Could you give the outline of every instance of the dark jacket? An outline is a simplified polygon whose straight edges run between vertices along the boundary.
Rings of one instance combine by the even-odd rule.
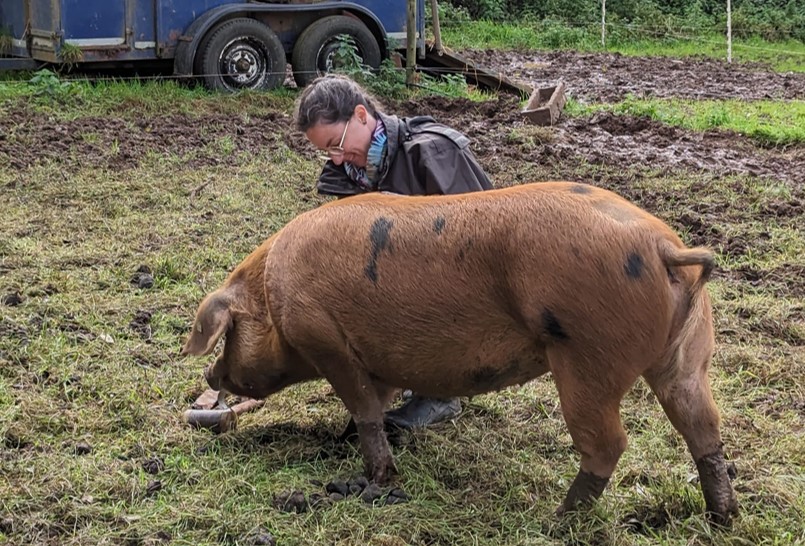
[[[388,154],[390,165],[387,174],[379,183],[377,190],[409,195],[453,194],[492,189],[492,183],[477,162],[469,147],[470,139],[460,132],[438,123],[430,116],[421,116],[410,118],[399,118],[378,113],[386,128],[388,139]],[[343,166],[328,160],[323,169],[317,186],[319,193],[344,197],[365,192],[347,174]]]

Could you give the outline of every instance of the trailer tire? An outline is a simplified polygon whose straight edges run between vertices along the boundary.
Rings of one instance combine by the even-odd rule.
[[[358,55],[362,58],[363,64],[375,69],[379,68],[381,61],[381,50],[376,38],[368,28],[360,21],[352,17],[337,15],[322,18],[309,25],[300,35],[295,44],[292,53],[292,63],[295,81],[299,87],[305,87],[317,77],[332,71],[333,56],[339,45],[338,37],[345,34],[351,36],[355,43]]]
[[[247,89],[258,90],[266,90],[281,86],[285,80],[286,58],[282,43],[273,31],[266,25],[254,19],[246,18],[238,18],[223,22],[211,31],[210,35],[202,40],[199,53],[201,60],[201,75],[206,86],[210,89],[231,92]]]

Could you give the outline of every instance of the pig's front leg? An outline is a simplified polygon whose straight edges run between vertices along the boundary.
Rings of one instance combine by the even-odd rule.
[[[379,484],[386,483],[397,473],[384,427],[384,412],[397,390],[372,379],[357,359],[338,355],[320,353],[309,356],[321,373],[330,383],[345,405],[356,425],[367,478]]]
[[[366,475],[374,482],[382,485],[387,483],[396,473],[396,469],[384,429],[384,424],[382,419],[377,422],[363,422],[357,421],[357,426],[361,449],[364,460]]]

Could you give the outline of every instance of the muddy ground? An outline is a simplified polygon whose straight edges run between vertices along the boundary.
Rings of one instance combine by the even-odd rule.
[[[435,97],[387,105],[388,110],[403,115],[430,113],[441,121],[464,130],[475,141],[474,150],[485,166],[504,183],[509,183],[506,171],[513,160],[562,166],[582,162],[621,168],[641,165],[653,170],[704,170],[719,176],[746,173],[798,184],[805,182],[805,148],[763,149],[742,136],[725,131],[695,132],[669,127],[650,120],[602,113],[589,118],[562,119],[552,130],[518,135],[516,129],[524,124],[515,97],[502,96],[499,100],[481,104]],[[732,64],[712,59],[637,58],[608,53],[542,52],[461,51],[463,55],[481,65],[533,85],[549,85],[564,80],[568,95],[587,102],[611,102],[621,100],[629,94],[639,97],[677,97],[699,99],[805,99],[805,73],[776,73],[761,64]],[[0,160],[21,171],[45,157],[75,166],[90,163],[117,168],[135,165],[145,150],[183,152],[199,149],[219,137],[230,136],[242,151],[255,152],[272,146],[279,137],[293,149],[313,155],[301,135],[292,132],[290,115],[282,112],[233,122],[230,115],[181,116],[173,115],[142,121],[85,118],[70,122],[52,122],[23,107],[0,117]],[[228,161],[211,153],[194,159],[205,164]],[[113,141],[119,142],[119,153],[112,156],[108,152]],[[9,131],[16,137],[10,142],[5,139]]]
[[[498,100],[480,103],[436,97],[386,105],[388,110],[402,115],[431,114],[445,123],[460,128],[473,138],[475,154],[500,183],[510,183],[523,162],[554,166],[559,173],[581,162],[609,166],[616,169],[640,166],[657,171],[690,170],[706,171],[718,176],[747,173],[801,186],[805,181],[805,146],[768,150],[737,134],[716,130],[700,133],[672,127],[647,119],[601,113],[585,118],[563,118],[555,128],[542,131],[524,128],[516,98],[503,95]],[[0,118],[0,161],[21,172],[43,159],[61,162],[68,169],[83,166],[122,168],[135,165],[147,150],[183,155],[193,150],[194,160],[202,164],[226,163],[235,159],[216,155],[212,149],[207,153],[195,153],[221,137],[231,137],[241,152],[256,153],[276,145],[280,139],[294,150],[314,156],[301,134],[293,132],[290,114],[280,112],[233,121],[229,114],[206,114],[201,116],[171,115],[135,121],[119,118],[83,118],[70,122],[49,120],[21,104]],[[533,83],[565,79],[570,95],[594,101],[618,100],[626,94],[666,96],[729,98],[805,98],[805,74],[780,74],[708,60],[643,59],[607,54],[576,54],[568,52],[525,54],[497,52],[470,52],[466,54],[497,70],[504,70]]]
[[[629,94],[642,98],[655,97],[661,98],[674,97],[694,99],[805,99],[805,73],[776,73],[760,63],[740,64],[729,64],[724,61],[704,58],[679,59],[658,57],[634,57],[611,53],[580,53],[565,51],[523,53],[487,50],[460,52],[464,56],[480,65],[505,74],[509,77],[539,86],[554,84],[560,80],[566,83],[570,95],[579,100],[589,102],[619,102]]]

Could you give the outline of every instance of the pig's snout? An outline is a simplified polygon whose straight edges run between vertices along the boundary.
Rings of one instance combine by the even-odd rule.
[[[221,390],[221,384],[222,378],[216,374],[216,365],[212,364],[207,367],[204,372],[204,376],[207,382],[211,389],[216,390]]]

